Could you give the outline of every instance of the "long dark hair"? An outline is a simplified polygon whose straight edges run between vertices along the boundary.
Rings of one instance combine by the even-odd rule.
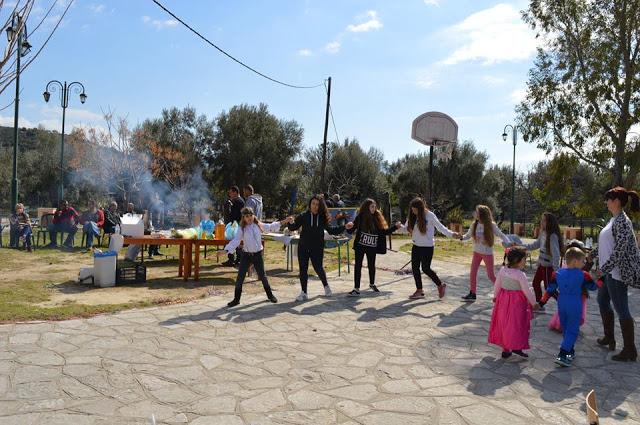
[[[631,201],[630,210],[633,212],[640,212],[640,197],[636,191],[629,191],[623,187],[618,186],[611,189],[605,193],[605,198],[612,199],[619,199],[622,207],[624,208],[630,199]]]
[[[493,220],[492,213],[489,207],[484,205],[476,205],[476,219],[471,227],[473,228],[472,233],[473,240],[476,241],[476,233],[478,221],[483,224],[484,232],[484,240],[485,244],[491,247],[493,246],[494,242]]]
[[[419,198],[415,198],[410,202],[410,207],[408,221],[408,232],[411,234],[417,221],[418,228],[421,234],[425,234],[427,230],[426,221],[426,214],[427,208],[423,199]],[[417,217],[413,212],[412,208],[417,208],[418,212]]]
[[[549,212],[545,212],[542,216],[546,218],[546,223],[544,231],[546,232],[546,238],[545,247],[547,255],[551,255],[551,235],[556,234],[559,243],[560,255],[564,253],[565,248],[563,238],[560,230],[559,223],[555,215]]]
[[[364,230],[370,231],[374,231],[378,229],[387,229],[388,225],[385,219],[381,213],[377,208],[373,215],[370,211],[370,204],[376,204],[373,199],[367,198],[361,205],[356,216],[360,217],[360,227]]]
[[[315,195],[311,198],[310,199],[308,203],[308,209],[311,210],[311,203],[314,199],[319,201],[319,207],[318,214],[320,216],[324,216],[326,220],[326,225],[329,225],[331,221],[331,216],[328,210],[323,194],[319,194]]]

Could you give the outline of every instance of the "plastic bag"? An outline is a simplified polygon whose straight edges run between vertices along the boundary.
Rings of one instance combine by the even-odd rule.
[[[132,244],[134,245],[129,245],[126,251],[124,259],[130,261],[135,261],[139,253],[140,253],[141,247],[140,245]]]
[[[235,221],[228,223],[225,227],[225,239],[230,240],[234,239],[237,233],[238,229],[238,225],[236,221]]]

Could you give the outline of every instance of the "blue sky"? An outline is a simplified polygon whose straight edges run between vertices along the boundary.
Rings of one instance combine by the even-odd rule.
[[[449,114],[459,125],[459,140],[473,140],[477,148],[489,154],[491,163],[511,165],[512,144],[501,140],[504,125],[514,123],[514,106],[523,98],[536,47],[535,35],[520,19],[520,11],[527,7],[527,1],[450,0],[249,0],[223,1],[197,0],[160,0],[162,4],[225,51],[268,76],[294,85],[313,86],[332,76],[331,101],[335,126],[330,122],[329,141],[357,138],[363,147],[377,146],[391,161],[410,153],[429,150],[411,139],[412,119],[429,110]],[[60,131],[62,114],[57,94],[53,93],[48,105],[41,96],[49,80],[82,81],[89,99],[83,106],[73,93],[66,115],[66,133],[75,125],[104,126],[102,111],[114,110],[116,115],[127,117],[132,127],[148,118],[158,118],[163,108],[192,106],[210,119],[235,105],[265,103],[276,117],[295,120],[305,128],[305,147],[317,146],[323,139],[326,95],[324,87],[302,90],[277,85],[236,64],[193,34],[150,0],[112,0],[101,2],[75,1],[56,32],[37,58],[21,75],[20,126],[33,127],[40,125]],[[516,163],[519,170],[545,157],[544,153],[518,139]],[[56,20],[54,15],[28,37],[36,52],[42,45],[48,29]],[[51,0],[40,0],[31,15],[32,22],[38,21]],[[0,111],[0,125],[13,126],[13,107]],[[16,93],[12,84],[0,96],[0,107],[11,103]],[[8,16],[12,6],[4,3],[2,20]],[[61,14],[68,0],[55,7],[54,14]]]

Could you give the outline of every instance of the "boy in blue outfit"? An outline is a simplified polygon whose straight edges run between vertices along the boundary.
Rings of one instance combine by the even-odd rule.
[[[599,288],[588,272],[582,270],[586,256],[582,250],[574,247],[567,250],[565,254],[565,259],[567,266],[553,273],[546,292],[540,303],[542,307],[548,300],[553,295],[558,291],[558,311],[563,333],[563,338],[559,353],[555,362],[562,366],[569,367],[575,356],[574,345],[578,336],[582,312],[582,301],[581,296],[584,289],[593,291]]]

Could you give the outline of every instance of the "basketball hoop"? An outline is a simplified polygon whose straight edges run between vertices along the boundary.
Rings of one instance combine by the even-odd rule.
[[[432,111],[423,114],[413,120],[411,138],[422,144],[430,147],[429,186],[429,207],[432,203],[432,195],[433,191],[432,184],[434,146],[440,148],[435,152],[437,161],[448,161],[452,157],[453,145],[457,140],[458,126],[453,119],[444,113]]]

